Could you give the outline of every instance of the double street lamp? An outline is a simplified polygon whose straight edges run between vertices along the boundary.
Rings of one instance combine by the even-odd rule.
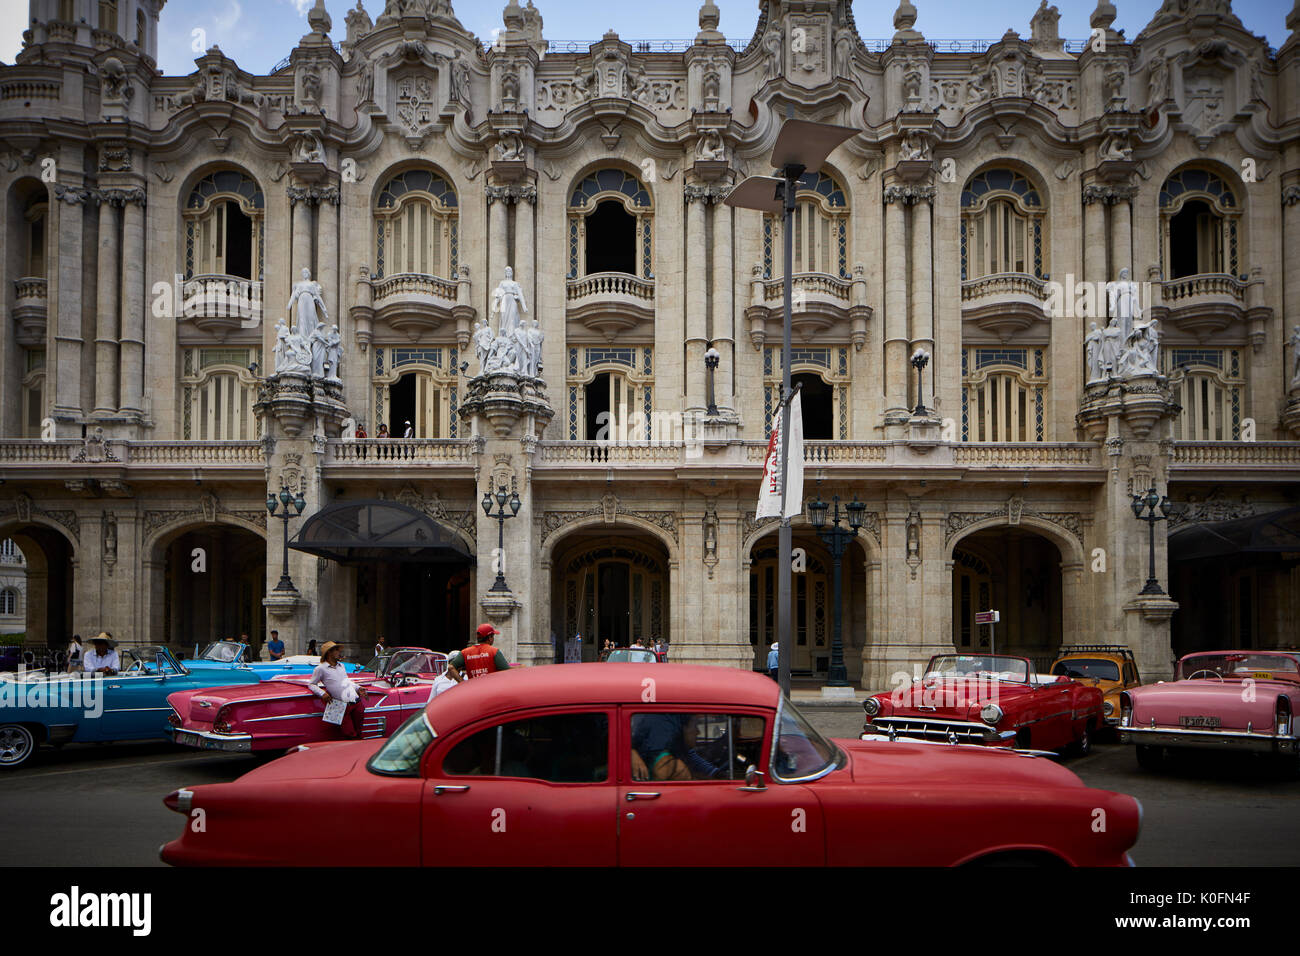
[[[292,592],[297,591],[289,575],[288,556],[288,523],[290,519],[301,515],[307,505],[301,488],[296,495],[289,490],[287,482],[282,481],[282,487],[278,497],[272,492],[268,492],[266,503],[269,514],[283,522],[283,563],[281,579],[273,591],[280,592]]]
[[[704,356],[705,365],[708,372],[708,408],[706,414],[710,417],[717,417],[719,413],[715,398],[715,371],[719,367],[721,354],[710,342]]]
[[[490,491],[485,491],[481,503],[486,516],[497,518],[499,527],[499,540],[496,558],[497,574],[493,585],[489,590],[493,592],[508,592],[509,589],[504,576],[504,548],[503,535],[504,521],[517,516],[521,506],[521,501],[516,491],[508,495],[505,486],[500,485],[494,496]],[[495,516],[491,511],[495,499],[497,510]],[[507,504],[510,510],[507,514]]]
[[[789,696],[792,622],[791,582],[792,536],[786,498],[788,488],[791,381],[791,336],[793,257],[793,217],[796,206],[797,183],[807,170],[817,171],[836,147],[859,131],[852,128],[792,119],[793,107],[787,107],[787,118],[777,137],[771,161],[779,176],[750,176],[731,190],[725,201],[728,205],[783,216],[783,312],[782,385],[780,438],[781,474],[781,523],[779,531],[778,588],[779,685],[783,694]]]
[[[811,524],[831,552],[833,567],[833,593],[834,609],[831,657],[826,687],[850,687],[844,662],[842,638],[842,556],[862,525],[866,504],[856,499],[845,505],[848,527],[841,527],[840,499],[838,495],[833,497],[834,507],[831,526],[827,527],[826,522],[829,505],[819,496],[808,504],[808,512]]]
[[[930,353],[923,348],[918,347],[911,356],[910,363],[917,371],[917,401],[913,416],[922,417],[926,415],[927,411],[922,401],[922,386],[923,372],[930,360]]]
[[[1139,593],[1143,595],[1157,595],[1161,596],[1165,594],[1157,581],[1155,571],[1155,523],[1173,516],[1182,513],[1186,506],[1180,503],[1171,502],[1167,496],[1162,498],[1153,486],[1145,493],[1132,496],[1131,507],[1137,519],[1148,522],[1149,536],[1149,575],[1144,587]]]

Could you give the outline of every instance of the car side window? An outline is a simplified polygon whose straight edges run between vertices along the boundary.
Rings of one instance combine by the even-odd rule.
[[[765,719],[759,716],[706,713],[651,712],[633,714],[631,720],[631,766],[633,780],[675,781],[728,780],[744,779],[747,766],[759,764],[765,732]]]
[[[579,783],[600,782],[608,779],[608,716],[603,713],[570,713],[538,716],[505,723],[477,732],[455,745],[442,762],[442,771],[449,776],[489,776],[537,779],[559,783]]]

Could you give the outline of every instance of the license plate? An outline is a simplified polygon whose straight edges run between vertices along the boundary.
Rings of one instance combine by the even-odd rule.
[[[1180,725],[1185,728],[1202,728],[1215,729],[1221,727],[1221,719],[1216,716],[1180,716]]]
[[[201,737],[197,734],[186,732],[178,732],[175,737],[175,742],[182,745],[190,746],[202,749],[219,749],[219,742],[206,738]]]

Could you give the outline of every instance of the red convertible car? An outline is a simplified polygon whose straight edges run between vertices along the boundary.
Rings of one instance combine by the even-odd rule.
[[[173,741],[197,749],[237,752],[276,752],[303,744],[345,739],[339,727],[323,721],[324,703],[308,688],[309,674],[266,681],[258,684],[214,687],[176,692],[166,698],[173,711],[168,717]],[[422,710],[435,690],[434,679],[447,670],[447,655],[422,648],[397,648],[374,664],[380,672],[358,671],[349,676],[361,687],[366,701],[362,738],[387,737],[413,714]]]
[[[864,734],[891,737],[905,737],[939,742],[971,743],[1024,750],[1055,751],[1070,747],[1081,754],[1089,752],[1093,736],[1104,724],[1102,691],[1065,677],[1035,674],[1027,658],[990,655],[937,655],[931,659],[922,678],[911,685],[863,700],[867,721]]]
[[[1138,763],[1146,769],[1158,769],[1169,750],[1206,749],[1273,755],[1290,775],[1300,771],[1300,736],[1295,720],[1300,701],[1300,653],[1292,651],[1243,651],[1225,650],[1188,654],[1179,661],[1174,680],[1130,689],[1121,695],[1121,717],[1118,731],[1121,742],[1135,744]]]
[[[175,865],[519,865],[682,866],[1027,864],[1032,865],[1127,865],[1140,826],[1141,806],[1128,795],[1088,788],[1071,772],[1049,760],[985,747],[932,745],[902,740],[827,740],[817,733],[768,677],[736,669],[670,664],[612,666],[592,663],[525,667],[468,682],[438,697],[388,739],[309,745],[227,783],[198,785],[168,794],[164,804],[186,817],[182,835],[161,849],[162,861]],[[318,838],[328,821],[347,822],[347,840]],[[189,825],[200,810],[207,825]]]

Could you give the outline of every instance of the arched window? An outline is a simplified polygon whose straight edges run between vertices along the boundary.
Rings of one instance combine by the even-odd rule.
[[[375,278],[407,273],[435,276],[446,279],[454,277],[458,268],[458,201],[455,191],[447,180],[431,170],[416,168],[397,173],[385,183],[378,196],[375,212]]]
[[[7,538],[0,542],[0,559],[4,559],[12,561],[18,558],[21,554],[20,550],[12,538]]]
[[[8,588],[0,591],[0,616],[12,616],[17,613],[18,601],[18,592],[14,589]]]
[[[653,413],[653,350],[648,347],[571,347],[568,361],[569,438],[576,441],[633,442],[682,440],[682,434],[656,434]]]
[[[809,172],[799,179],[792,225],[793,237],[793,267],[795,273],[822,273],[848,280],[847,255],[848,208],[845,190],[836,179],[824,172]],[[777,216],[764,216],[764,278],[781,277],[784,245],[781,233],[784,218]]]
[[[1037,190],[1024,175],[1005,169],[992,169],[979,173],[970,180],[962,191],[961,252],[962,279],[967,280],[1002,273],[1030,274],[1041,279],[1044,272],[1043,244],[1044,210]]]
[[[375,425],[370,434],[376,438],[379,424],[387,424],[391,437],[400,438],[405,434],[406,422],[410,420],[413,438],[423,439],[458,438],[458,349],[455,345],[448,347],[383,347],[375,349],[373,382],[375,387]]]
[[[1241,438],[1242,400],[1245,388],[1240,351],[1236,349],[1172,348],[1161,351],[1165,374],[1169,376],[1177,404],[1183,409],[1173,421],[1173,439],[1189,441],[1235,441]]]
[[[569,259],[568,278],[572,279],[603,272],[623,273],[652,280],[652,205],[649,191],[634,175],[618,169],[602,169],[585,177],[572,192],[569,205]]]
[[[260,361],[260,348],[191,348],[184,351],[182,378],[182,437],[188,440],[252,440],[261,436],[261,421],[252,408],[256,399],[256,380],[247,366]]]
[[[49,205],[43,201],[29,205],[24,214],[27,226],[26,233],[26,257],[24,277],[46,277],[47,214]]]
[[[962,361],[963,384],[962,399],[962,442],[1032,442],[1045,440],[1045,417],[1046,381],[1044,369],[1045,349],[971,348],[963,350]]]
[[[1218,175],[1204,169],[1188,168],[1171,175],[1162,186],[1159,196],[1162,230],[1161,262],[1162,274],[1169,280],[1204,274],[1238,275],[1238,225],[1240,210],[1233,191]]]
[[[793,347],[792,352],[792,384],[801,384],[801,406],[805,439],[810,441],[831,440],[849,440],[850,434],[848,348]],[[781,348],[769,347],[764,350],[765,413],[764,422],[770,422],[780,397],[782,377]]]
[[[259,281],[263,275],[264,247],[263,239],[264,195],[254,180],[236,170],[221,170],[203,177],[190,192],[184,212],[186,236],[186,279],[201,275],[229,276]]]

